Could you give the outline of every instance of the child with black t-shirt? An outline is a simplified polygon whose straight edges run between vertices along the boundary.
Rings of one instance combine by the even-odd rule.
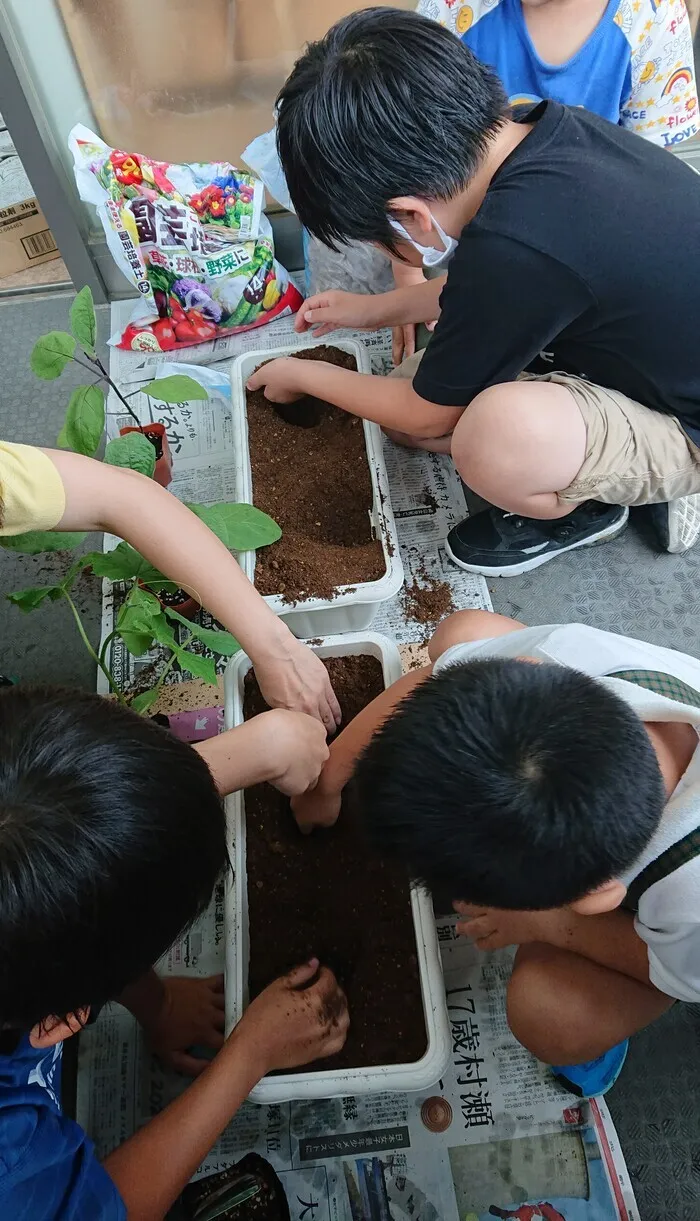
[[[626,526],[629,505],[651,504],[666,549],[684,551],[700,534],[700,514],[691,511],[700,492],[700,365],[695,357],[694,320],[700,306],[700,183],[690,168],[647,141],[588,112],[549,101],[510,112],[497,77],[447,31],[416,13],[377,8],[346,17],[302,56],[280,94],[278,121],[280,155],[294,205],[303,226],[327,245],[352,239],[371,242],[415,265],[450,266],[447,279],[368,297],[335,291],[318,294],[301,307],[296,327],[323,335],[339,326],[374,328],[440,318],[422,362],[405,362],[394,378],[368,383],[365,376],[317,363],[277,360],[257,371],[248,383],[276,402],[316,394],[414,444],[451,453],[464,483],[496,507],[453,528],[446,542],[449,555],[461,567],[488,575],[520,574],[572,549],[614,537]],[[548,353],[550,372],[527,372],[540,353]]]

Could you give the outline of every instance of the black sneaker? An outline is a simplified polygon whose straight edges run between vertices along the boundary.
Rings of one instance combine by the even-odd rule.
[[[555,520],[540,520],[509,513],[495,507],[464,520],[451,530],[445,543],[446,554],[458,566],[468,571],[486,576],[516,576],[526,573],[569,551],[613,539],[625,529],[630,511],[626,507],[589,501],[580,505],[565,517]]]
[[[668,503],[649,505],[647,509],[663,550],[672,554],[682,554],[694,546],[700,536],[700,494],[693,494]]]

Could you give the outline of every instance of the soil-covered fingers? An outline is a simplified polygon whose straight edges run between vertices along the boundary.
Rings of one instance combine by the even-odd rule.
[[[292,985],[295,991],[305,993],[311,1005],[311,1013],[310,1044],[313,1049],[313,1059],[326,1058],[339,1052],[344,1045],[349,1027],[349,1016],[346,998],[333,973],[325,965],[317,968],[317,974],[304,984]]]

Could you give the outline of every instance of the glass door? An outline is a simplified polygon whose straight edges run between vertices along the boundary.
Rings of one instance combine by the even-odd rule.
[[[171,161],[222,159],[236,163],[249,140],[272,126],[274,98],[305,43],[321,36],[338,18],[364,5],[348,0],[157,0],[0,0],[0,51],[0,111],[4,116],[75,284],[91,283],[96,296],[116,297],[132,291],[112,263],[92,210],[82,206],[77,197],[67,145],[68,132],[76,122],[83,122],[116,147]],[[295,227],[290,217],[279,217],[278,243]],[[413,0],[379,0],[389,6],[413,7]],[[289,260],[280,244],[280,258]]]

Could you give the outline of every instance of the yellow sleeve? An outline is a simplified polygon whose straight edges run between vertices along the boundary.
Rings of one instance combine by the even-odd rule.
[[[32,530],[49,530],[57,526],[65,513],[65,491],[58,471],[50,459],[42,450],[28,445],[0,442],[0,535],[16,535]]]

